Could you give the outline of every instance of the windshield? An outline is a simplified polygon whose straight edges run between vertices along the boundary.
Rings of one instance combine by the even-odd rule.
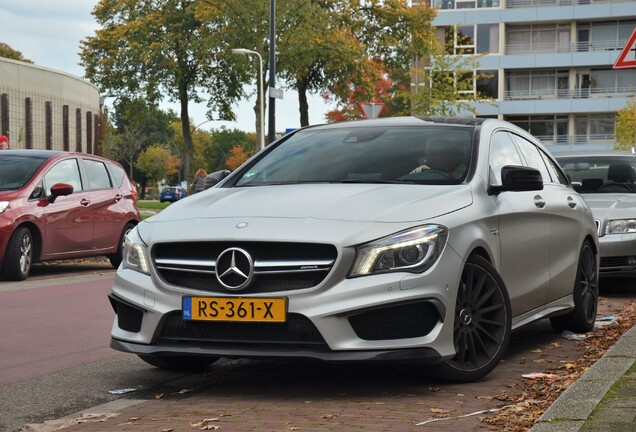
[[[316,183],[399,183],[422,184],[459,184],[465,179],[470,161],[472,128],[458,127],[443,127],[426,125],[418,127],[389,126],[379,127],[357,127],[326,129],[310,129],[298,132],[255,163],[238,180],[234,186],[251,186],[279,184]]]
[[[27,184],[46,159],[24,156],[5,155],[7,156],[0,155],[0,191],[15,190],[20,189]]]
[[[581,193],[632,193],[636,192],[636,158],[630,156],[624,157],[592,157],[586,156],[578,158],[570,157],[558,159],[564,171],[569,178],[575,190]]]

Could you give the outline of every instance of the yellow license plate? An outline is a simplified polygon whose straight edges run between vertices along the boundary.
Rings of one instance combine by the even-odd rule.
[[[214,297],[184,297],[182,300],[183,320],[224,321],[255,322],[285,322],[287,314],[287,303],[286,298],[236,298]]]

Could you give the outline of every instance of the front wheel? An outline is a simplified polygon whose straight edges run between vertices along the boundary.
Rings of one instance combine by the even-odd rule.
[[[597,314],[599,291],[599,276],[596,255],[588,240],[582,246],[578,263],[575,285],[573,291],[574,309],[566,315],[562,315],[551,318],[551,323],[555,329],[560,331],[564,330],[568,330],[579,333],[587,332],[593,329]]]
[[[33,236],[30,230],[25,227],[19,227],[13,234],[9,242],[7,249],[3,266],[3,273],[6,278],[10,280],[20,281],[25,279],[29,276],[33,259],[34,249]]]
[[[195,356],[167,356],[145,355],[138,355],[143,361],[153,366],[163,369],[172,371],[189,372],[198,372],[203,370],[219,359],[219,357]]]
[[[126,235],[136,226],[132,223],[127,223],[124,228],[122,232],[119,240],[117,252],[115,254],[108,256],[109,261],[114,268],[118,268],[122,261],[123,257],[123,251],[125,240]]]
[[[483,378],[495,368],[505,353],[509,342],[511,330],[511,309],[509,297],[503,281],[493,266],[482,257],[475,255],[468,258],[462,273],[456,301],[453,336],[456,354],[451,360],[434,367],[441,378],[453,382],[471,382]]]

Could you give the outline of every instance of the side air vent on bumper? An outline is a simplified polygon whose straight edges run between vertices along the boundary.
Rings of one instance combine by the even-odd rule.
[[[415,302],[375,308],[348,317],[349,322],[357,336],[365,340],[385,340],[413,338],[427,336],[440,320],[440,314],[436,306],[430,301]]]

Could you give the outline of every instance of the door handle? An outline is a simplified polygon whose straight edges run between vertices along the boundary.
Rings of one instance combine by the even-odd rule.
[[[534,200],[535,206],[539,208],[544,208],[546,203],[542,196],[538,195],[535,195]]]
[[[81,205],[85,207],[89,205],[90,204],[90,200],[86,199],[82,199],[80,202]]]
[[[570,196],[569,195],[567,199],[569,207],[573,209],[576,208],[577,204],[576,200]]]

